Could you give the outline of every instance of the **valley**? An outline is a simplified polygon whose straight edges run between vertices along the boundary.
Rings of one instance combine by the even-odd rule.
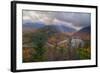
[[[24,63],[31,62],[36,62],[53,61],[62,61],[67,60],[65,61],[74,60],[82,60],[91,59],[91,49],[90,45],[91,46],[90,42],[91,38],[90,35],[91,37],[91,31],[90,26],[82,28],[83,29],[78,30],[78,31],[73,28],[60,25],[55,24],[57,25],[52,24],[50,25],[46,25],[43,23],[39,22],[37,23],[33,23],[35,24],[30,23],[26,23],[25,26],[23,23],[23,36],[22,34],[23,40],[22,38],[23,42],[22,44],[23,46],[23,61]],[[78,41],[81,40],[82,42]],[[73,46],[74,43],[74,48]],[[72,41],[73,40],[75,41]]]

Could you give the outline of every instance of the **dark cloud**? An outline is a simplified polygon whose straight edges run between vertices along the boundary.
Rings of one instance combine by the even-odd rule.
[[[65,12],[51,11],[23,11],[23,16],[27,16],[23,18],[26,19],[24,18],[29,18],[33,20],[33,21],[37,20],[42,19],[45,17],[49,17],[47,18],[54,20],[52,19],[56,19],[55,18],[61,21],[68,22],[72,23],[73,26],[78,27],[85,27],[90,25],[91,23],[91,14],[89,13],[85,13],[79,12],[81,13],[77,12]]]
[[[62,13],[59,12],[57,13],[55,13],[55,17],[58,19],[63,20],[61,21],[72,22],[74,26],[81,27],[89,26],[91,23],[91,14],[89,13],[83,13],[69,12],[60,12]]]
[[[46,11],[37,11],[37,13],[41,13],[46,15],[47,16],[51,18],[55,18],[66,22],[70,22],[73,23],[74,26],[78,27],[82,27],[89,26],[91,23],[91,14],[89,13],[84,13],[80,12],[82,13],[76,12],[56,12],[48,11],[50,12]]]

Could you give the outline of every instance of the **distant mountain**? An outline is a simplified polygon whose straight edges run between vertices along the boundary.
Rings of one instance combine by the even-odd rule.
[[[75,32],[76,30],[72,28],[62,25],[58,25],[53,24],[49,25],[47,25],[41,29],[44,30],[49,30],[47,31],[51,30],[49,31],[59,33],[68,32]]]
[[[87,27],[86,27],[78,31],[78,32],[82,33],[80,32],[90,33],[91,31],[91,27],[89,26]]]
[[[44,23],[40,21],[36,22],[33,22],[29,20],[25,20],[24,22],[23,20],[23,30],[32,30],[33,29],[34,30],[43,28],[41,29],[45,28],[43,29],[49,28],[49,30],[54,30],[58,32],[75,32],[76,30],[75,29],[68,26],[64,26],[66,25],[60,23],[59,25],[59,23],[55,24],[56,23],[48,25],[47,25]]]
[[[23,21],[23,28],[27,28],[34,29],[38,29],[44,27],[46,25],[44,23],[40,21],[38,22],[27,21]]]
[[[76,36],[81,38],[85,40],[89,40],[91,36],[91,26],[89,26],[84,28],[83,28],[80,30],[74,33],[73,36]]]
[[[61,25],[61,27],[63,30],[63,32],[75,32],[77,30],[73,28],[67,26]]]

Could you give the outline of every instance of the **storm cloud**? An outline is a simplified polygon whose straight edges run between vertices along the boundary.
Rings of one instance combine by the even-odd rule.
[[[50,24],[57,22],[61,23],[65,23],[64,24],[72,27],[76,29],[80,29],[85,27],[90,26],[91,22],[91,14],[90,13],[86,13],[72,12],[63,12],[49,11],[36,11],[32,10],[34,11],[29,10],[31,11],[25,10],[23,10],[23,20],[31,20],[32,22],[41,21],[45,22],[47,25]]]

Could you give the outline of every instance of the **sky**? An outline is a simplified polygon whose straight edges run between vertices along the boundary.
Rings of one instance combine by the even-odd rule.
[[[91,14],[89,13],[85,13],[71,12],[63,12],[49,11],[41,11],[27,10],[23,10],[23,21],[28,21],[26,20],[33,22],[33,23],[36,22],[40,21],[45,23],[45,25],[58,24],[58,25],[63,24],[63,25],[71,27],[77,30],[79,30],[90,25],[91,23]]]

